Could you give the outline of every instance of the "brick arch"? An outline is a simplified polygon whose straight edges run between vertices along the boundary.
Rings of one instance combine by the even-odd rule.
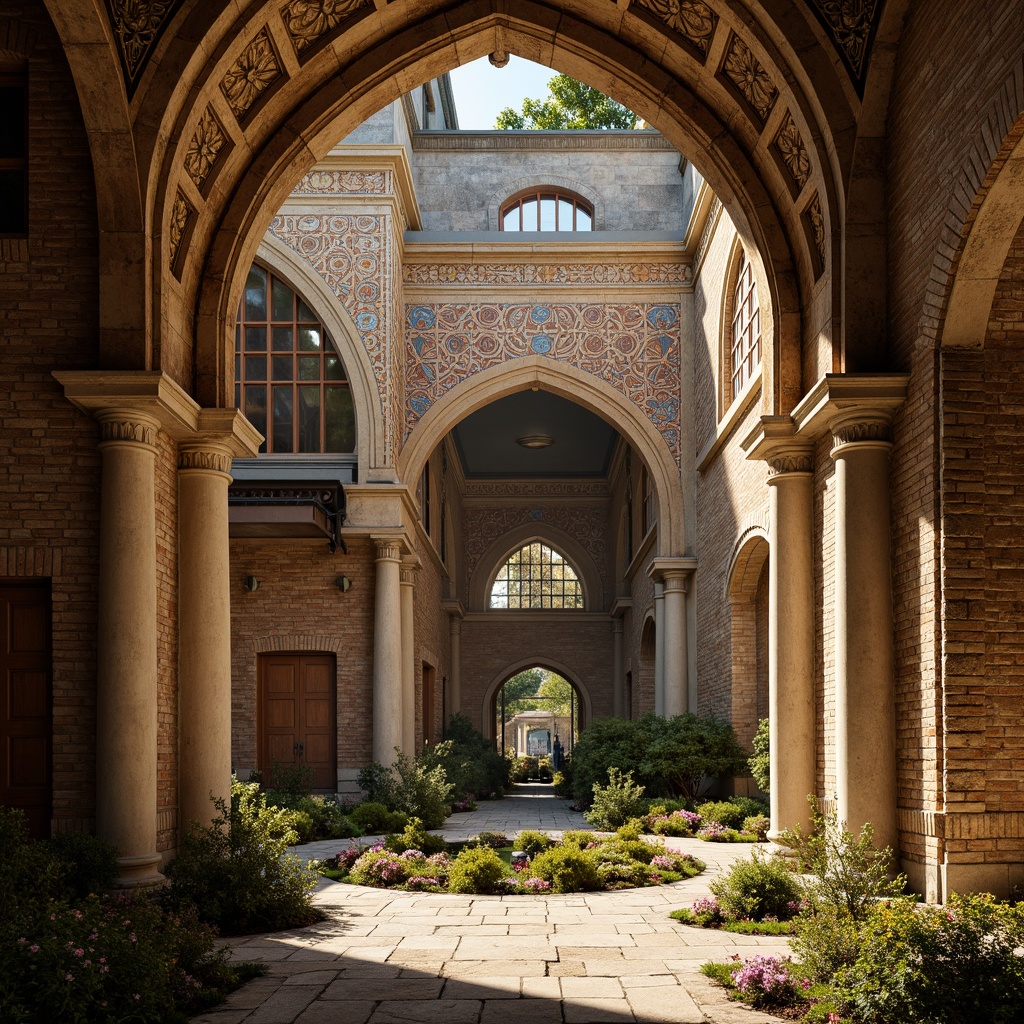
[[[254,638],[250,641],[252,652],[256,654],[279,652],[297,652],[330,653],[341,654],[346,648],[345,642],[341,638],[323,635],[287,634],[274,634]]]
[[[730,607],[731,640],[730,719],[741,743],[749,744],[752,740],[762,711],[767,715],[767,572],[770,548],[767,532],[762,526],[749,526],[736,541],[727,577],[726,589]]]
[[[530,668],[537,667],[556,673],[568,681],[573,687],[579,699],[580,733],[593,718],[591,695],[577,672],[565,663],[547,657],[522,659],[507,665],[492,679],[485,691],[481,707],[481,731],[485,738],[494,739],[494,713],[497,695],[504,684],[520,672]]]

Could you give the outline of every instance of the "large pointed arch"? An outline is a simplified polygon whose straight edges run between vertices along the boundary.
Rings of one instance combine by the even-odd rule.
[[[659,555],[677,555],[685,553],[688,539],[683,519],[683,500],[678,468],[668,446],[651,421],[619,392],[602,380],[571,365],[542,356],[527,356],[481,371],[448,391],[419,419],[398,459],[398,477],[410,485],[416,480],[430,454],[453,427],[472,412],[504,396],[533,387],[541,388],[581,405],[615,426],[644,461],[655,485],[659,525],[658,535]]]

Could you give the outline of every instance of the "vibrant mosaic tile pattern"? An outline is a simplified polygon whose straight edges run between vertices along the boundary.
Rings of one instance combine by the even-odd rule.
[[[609,263],[521,263],[482,262],[478,263],[410,263],[405,266],[404,281],[410,285],[483,284],[512,285],[528,284],[559,285],[585,284],[599,285],[622,284],[653,284],[686,287],[692,284],[692,265],[684,262],[615,264]]]
[[[609,383],[630,400],[652,421],[678,459],[680,440],[680,312],[678,304],[629,303],[617,305],[594,303],[536,305],[527,303],[444,303],[406,306],[406,437],[425,412],[449,389],[484,369],[524,356],[539,355],[570,364]]]
[[[315,170],[303,176],[299,183],[293,190],[293,195],[339,195],[362,194],[384,194],[390,191],[390,171],[355,171]]]

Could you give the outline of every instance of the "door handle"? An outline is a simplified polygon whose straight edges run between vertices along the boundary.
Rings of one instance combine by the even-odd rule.
[[[295,743],[293,746],[293,755],[296,757],[302,757],[304,750],[304,743]]]

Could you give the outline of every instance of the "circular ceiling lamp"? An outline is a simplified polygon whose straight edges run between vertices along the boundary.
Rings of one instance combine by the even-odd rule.
[[[516,443],[521,446],[528,449],[541,449],[549,447],[555,443],[554,439],[548,435],[540,434],[523,435],[516,439]]]

